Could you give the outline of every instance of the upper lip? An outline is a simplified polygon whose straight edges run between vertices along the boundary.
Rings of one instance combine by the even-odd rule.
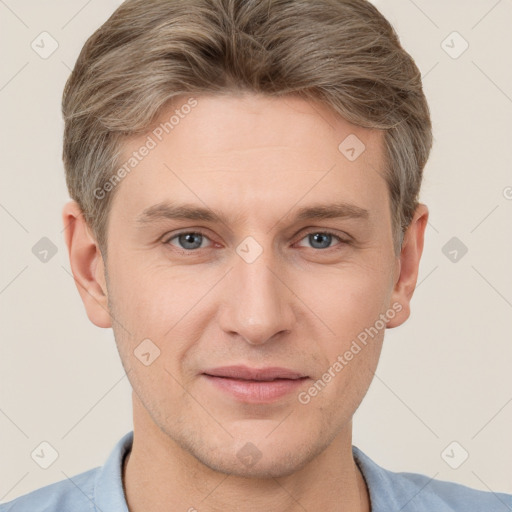
[[[210,376],[223,377],[245,380],[270,381],[276,379],[292,379],[294,380],[307,377],[305,374],[289,369],[280,367],[252,368],[241,365],[235,366],[224,366],[205,370],[203,373]]]

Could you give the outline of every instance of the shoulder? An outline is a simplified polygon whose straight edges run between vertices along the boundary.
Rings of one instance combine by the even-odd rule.
[[[75,512],[92,512],[96,510],[94,504],[94,484],[100,468],[98,467],[68,478],[37,489],[6,503],[0,504],[0,512],[61,512],[67,510],[72,510]]]
[[[430,512],[434,510],[438,512],[479,512],[483,510],[497,512],[512,512],[512,494],[476,490],[464,485],[432,478],[422,474],[407,472],[395,472],[382,468],[356,447],[353,447],[353,455],[365,478],[369,489],[372,506],[372,512],[378,512],[388,510],[401,510],[401,512]]]
[[[503,493],[477,490],[461,484],[431,478],[425,475],[413,473],[392,473],[394,481],[402,481],[402,487],[410,489],[415,493],[411,500],[411,504],[417,505],[420,504],[427,506],[434,502],[444,506],[441,510],[461,512],[479,511],[512,512],[512,495]],[[424,510],[421,507],[417,510]]]
[[[90,512],[114,510],[121,512],[128,512],[123,489],[122,478],[122,466],[125,455],[131,450],[133,439],[133,431],[129,431],[118,441],[109,455],[104,465],[94,468],[52,484],[42,487],[9,502],[0,505],[0,512]]]

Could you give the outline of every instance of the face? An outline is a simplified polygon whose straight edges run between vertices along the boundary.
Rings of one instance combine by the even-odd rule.
[[[389,198],[383,171],[383,133],[351,125],[322,105],[291,97],[277,99],[250,95],[242,96],[196,96],[193,108],[183,108],[189,97],[176,102],[146,135],[131,139],[124,148],[123,163],[135,152],[146,153],[116,187],[108,224],[107,297],[118,350],[134,391],[134,413],[201,462],[214,469],[246,476],[284,476],[304,466],[351,426],[351,419],[368,388],[377,365],[386,325],[391,328],[404,320],[408,297],[396,287],[401,261],[394,255]],[[166,133],[161,126],[179,109],[179,121]]]

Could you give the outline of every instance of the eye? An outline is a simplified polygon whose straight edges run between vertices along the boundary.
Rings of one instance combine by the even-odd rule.
[[[183,249],[187,251],[193,251],[197,249],[204,248],[203,243],[205,240],[209,240],[207,236],[200,232],[183,232],[172,236],[171,238],[167,239],[166,243],[177,246],[179,249]],[[171,242],[177,238],[177,245]]]
[[[312,231],[305,235],[300,241],[307,239],[314,249],[324,250],[332,248],[331,243],[334,237],[336,239],[341,243],[337,245],[344,245],[350,242],[341,238],[341,237],[330,231]]]
[[[175,234],[164,242],[165,243],[187,252],[193,252],[199,249],[207,248],[207,241],[211,241],[207,235],[199,231],[191,231],[189,232],[183,232]],[[299,242],[307,239],[313,249],[322,250],[334,249],[337,246],[332,246],[333,238],[339,241],[338,245],[346,245],[351,242],[342,238],[333,232],[329,231],[321,231],[318,230],[307,233]]]

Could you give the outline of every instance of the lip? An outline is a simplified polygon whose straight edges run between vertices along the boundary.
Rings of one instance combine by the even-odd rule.
[[[272,403],[298,389],[309,377],[300,372],[280,367],[255,368],[239,365],[237,366],[228,366],[208,369],[203,372],[204,377],[218,389],[230,395],[237,400],[249,403]]]
[[[227,366],[208,369],[203,372],[204,374],[216,377],[222,377],[242,380],[271,381],[275,379],[286,379],[295,380],[307,377],[305,374],[285,368],[279,367],[252,368],[242,365],[236,365],[232,366]]]

